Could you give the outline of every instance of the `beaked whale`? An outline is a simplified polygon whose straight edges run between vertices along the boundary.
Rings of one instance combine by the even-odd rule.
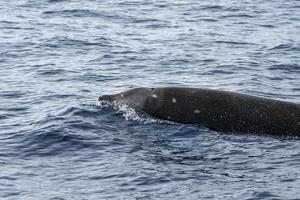
[[[161,88],[137,88],[113,95],[104,95],[99,97],[98,101],[120,101],[132,107],[137,108],[155,117],[177,122],[184,123],[199,124],[216,131],[242,133],[254,133],[263,134],[300,136],[300,104],[276,100],[232,92],[206,89],[171,87],[163,87]]]

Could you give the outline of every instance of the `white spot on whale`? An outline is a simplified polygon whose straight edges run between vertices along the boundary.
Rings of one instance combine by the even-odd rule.
[[[121,94],[121,98],[125,97],[123,96],[125,95]]]
[[[153,98],[157,98],[158,96],[155,94],[152,95]]]
[[[172,98],[172,103],[176,103],[176,99],[174,98]]]
[[[194,112],[195,114],[199,114],[201,111],[197,109],[195,109]]]
[[[172,118],[169,116],[166,118],[170,120]]]

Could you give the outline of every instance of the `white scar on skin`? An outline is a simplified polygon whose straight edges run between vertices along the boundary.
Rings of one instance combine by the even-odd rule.
[[[194,112],[195,114],[199,114],[201,111],[197,109],[195,109]]]
[[[121,98],[125,97],[123,96],[125,95],[121,94]]]
[[[172,98],[172,102],[175,103],[176,103],[176,99],[174,98]]]
[[[155,94],[152,95],[153,98],[157,98],[158,96]]]
[[[171,119],[171,117],[169,116],[166,118]]]

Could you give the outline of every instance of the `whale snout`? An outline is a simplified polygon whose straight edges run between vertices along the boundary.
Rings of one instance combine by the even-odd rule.
[[[101,95],[100,97],[99,95],[98,101],[113,101],[114,100],[113,96],[114,97],[113,95]]]

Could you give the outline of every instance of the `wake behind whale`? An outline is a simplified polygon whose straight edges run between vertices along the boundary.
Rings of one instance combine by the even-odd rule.
[[[132,108],[138,108],[150,115],[162,119],[183,123],[199,124],[216,131],[242,133],[253,133],[277,135],[283,135],[300,136],[300,104],[293,103],[248,95],[231,92],[207,89],[168,87],[163,88],[139,88],[133,89],[120,93],[112,95],[104,95],[99,97],[98,101],[115,102],[121,102]]]

